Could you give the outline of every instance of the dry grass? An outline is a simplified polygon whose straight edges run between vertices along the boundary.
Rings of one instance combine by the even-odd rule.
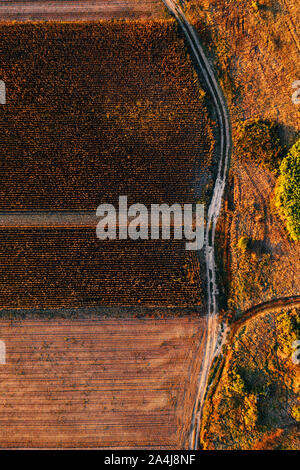
[[[222,264],[226,267],[229,284],[229,314],[234,317],[253,305],[277,297],[299,294],[300,264],[300,244],[291,243],[283,224],[274,210],[273,197],[276,181],[274,175],[251,162],[244,162],[244,154],[239,153],[235,132],[238,121],[257,118],[276,122],[279,126],[280,135],[283,145],[291,147],[300,131],[299,107],[292,103],[292,83],[300,78],[299,57],[300,50],[299,9],[297,0],[262,0],[255,2],[248,0],[233,1],[229,0],[190,0],[185,3],[187,15],[197,27],[208,51],[213,59],[220,81],[229,105],[233,126],[233,151],[228,200],[219,223],[220,241],[229,250],[225,257],[221,252]],[[202,433],[202,443],[205,449],[249,449],[300,448],[297,424],[291,413],[298,394],[299,372],[287,356],[278,356],[276,313],[264,315],[250,322],[236,334],[232,344],[219,364],[215,382],[211,389],[204,413]],[[250,249],[242,251],[238,247],[238,242],[244,235],[250,239]]]
[[[291,242],[282,221],[273,208],[273,201],[275,178],[268,170],[261,168],[253,163],[238,162],[234,166],[234,182],[233,209],[231,213],[230,240],[230,264],[231,278],[230,307],[240,312],[250,307],[273,298],[299,294],[300,264],[300,244]],[[238,247],[238,240],[245,235],[251,240],[250,249],[243,253]]]
[[[236,333],[227,349],[227,354],[221,377],[214,392],[207,401],[205,406],[201,437],[202,444],[205,449],[300,449],[300,438],[297,420],[293,418],[293,409],[299,402],[300,369],[291,361],[292,343],[299,334],[300,319],[299,314],[299,309],[288,309],[284,311],[268,313],[247,321]],[[289,321],[298,321],[298,327],[288,326]]]
[[[295,136],[300,130],[299,108],[292,103],[291,97],[293,92],[292,83],[300,77],[299,59],[300,49],[299,33],[300,13],[297,0],[261,0],[255,3],[260,5],[258,12],[253,6],[252,0],[242,0],[235,2],[228,0],[221,0],[217,2],[210,0],[189,0],[188,7],[189,16],[195,23],[202,21],[205,25],[204,40],[208,35],[207,46],[215,56],[215,62],[218,69],[223,87],[230,106],[233,122],[237,119],[248,119],[257,117],[277,121],[281,126],[282,136],[285,142],[290,145],[294,142]]]
[[[292,82],[300,77],[299,58],[300,49],[299,36],[299,9],[295,0],[262,0],[255,3],[249,0],[241,0],[237,2],[222,0],[218,2],[191,0],[186,3],[186,10],[189,17],[197,26],[208,50],[214,58],[215,65],[230,108],[233,127],[233,149],[231,173],[231,183],[228,208],[224,212],[226,234],[230,239],[227,257],[224,262],[230,284],[229,307],[232,311],[240,313],[245,309],[269,299],[299,293],[300,286],[299,282],[300,246],[289,240],[283,224],[274,211],[273,197],[276,179],[270,172],[250,162],[244,162],[244,155],[240,151],[236,137],[237,123],[241,120],[259,118],[277,123],[282,143],[288,146],[292,144],[300,130],[299,107],[292,103]],[[251,240],[252,249],[243,253],[238,247],[238,240],[245,235]]]

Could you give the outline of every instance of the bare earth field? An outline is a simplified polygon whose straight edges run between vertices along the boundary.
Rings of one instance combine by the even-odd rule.
[[[75,1],[71,0],[67,1],[62,0],[46,1],[32,0],[34,1],[0,1],[0,21],[10,21],[14,20],[23,21],[48,20],[60,20],[64,21],[109,19],[114,18],[118,19],[123,18],[163,18],[164,12],[162,2],[155,0],[112,0],[108,1],[104,0],[85,0]]]
[[[0,339],[6,343],[6,365],[0,365],[0,447],[39,448],[70,448],[75,447],[110,448],[178,449],[185,448],[196,391],[196,379],[199,373],[201,352],[205,336],[205,319],[129,320],[101,320],[92,319],[78,319],[70,321],[63,319],[42,320],[34,319],[0,321]]]
[[[299,243],[291,243],[282,221],[272,208],[272,200],[274,193],[275,178],[270,172],[252,163],[240,162],[234,164],[234,187],[232,219],[230,233],[230,251],[232,279],[232,300],[240,310],[244,310],[256,304],[269,300],[273,298],[299,294],[300,290],[299,280],[300,276],[300,248]],[[238,239],[246,233],[254,241],[255,251],[251,256],[241,252],[237,247]]]

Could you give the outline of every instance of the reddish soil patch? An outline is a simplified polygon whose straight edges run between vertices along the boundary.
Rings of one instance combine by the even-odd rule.
[[[201,353],[205,336],[205,319],[133,320],[109,320],[101,321],[94,318],[77,320],[0,320],[1,338],[6,344],[6,365],[0,365],[0,393],[1,397],[0,418],[0,447],[43,448],[90,447],[179,449],[186,446],[201,359]]]

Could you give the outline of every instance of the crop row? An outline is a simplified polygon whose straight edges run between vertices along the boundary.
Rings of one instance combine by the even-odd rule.
[[[192,202],[191,183],[200,166],[205,173],[211,162],[212,142],[212,130],[190,60],[186,55],[183,42],[179,38],[173,21],[152,21],[148,22],[110,22],[67,24],[58,23],[22,24],[0,24],[0,79],[5,81],[7,88],[7,104],[0,109],[1,146],[0,205],[1,210],[46,208],[75,209],[93,209],[102,202],[113,202],[122,194],[127,194],[135,202]]]
[[[52,307],[133,305],[190,306],[201,303],[201,290],[200,281],[197,276],[193,276],[190,271],[199,268],[197,264],[186,273],[185,265],[193,266],[195,254],[185,250],[184,242],[172,240],[167,241],[157,240],[138,241],[124,240],[101,241],[97,238],[94,230],[85,229],[37,230],[13,230],[0,230],[0,306],[8,308],[35,308]]]

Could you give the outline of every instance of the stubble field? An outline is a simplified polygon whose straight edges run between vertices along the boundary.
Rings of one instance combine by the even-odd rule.
[[[6,365],[0,365],[0,443],[0,447],[61,448],[83,447],[100,448],[139,448],[174,449],[186,447],[200,364],[201,351],[205,334],[204,319],[134,320],[108,320],[100,321],[92,317],[88,319],[74,319],[70,321],[63,319],[47,319],[0,320],[1,340],[6,342]]]

